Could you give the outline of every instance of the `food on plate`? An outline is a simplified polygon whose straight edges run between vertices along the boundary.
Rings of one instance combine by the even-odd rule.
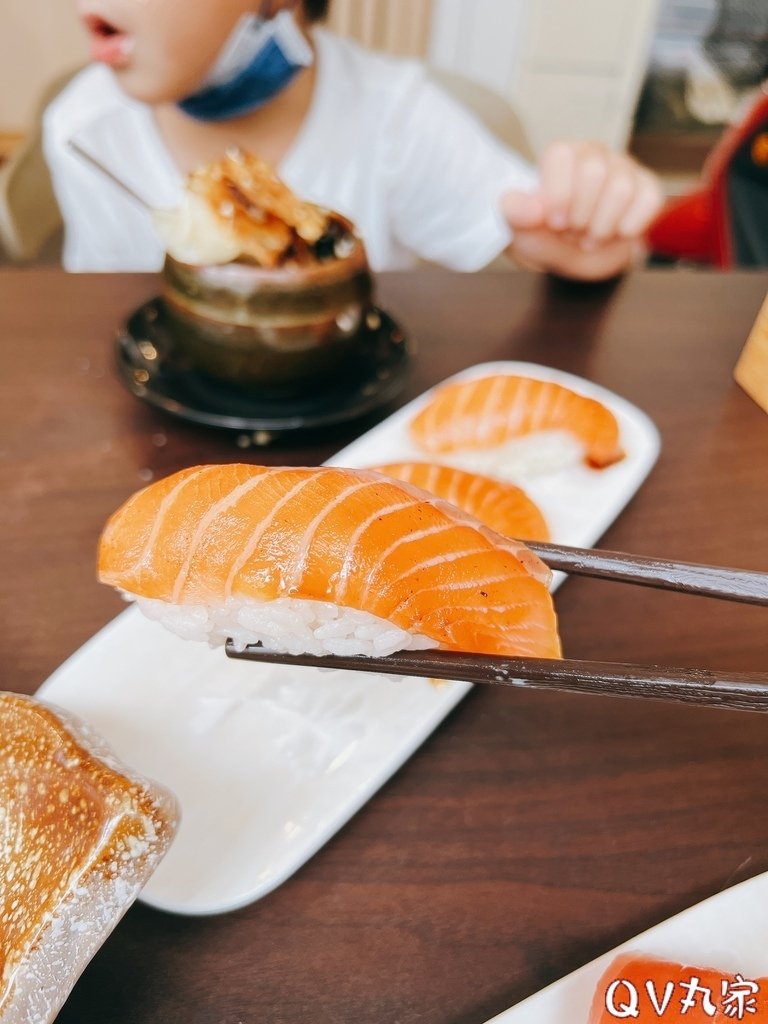
[[[299,200],[262,159],[234,148],[220,159],[188,176],[181,205],[177,209],[155,212],[155,225],[168,253],[179,262],[197,265],[208,265],[242,261],[269,268],[293,264],[306,265],[345,255],[352,247],[353,232],[350,224],[343,218],[311,203]]]
[[[372,304],[373,286],[363,242],[345,218],[297,198],[263,161],[235,149],[208,167],[191,175],[180,208],[157,214],[157,226],[167,251],[162,280],[161,331],[166,338],[163,354],[182,374],[191,371],[234,387],[240,395],[264,389],[266,398],[316,393],[327,385],[330,375],[357,366]]]
[[[155,483],[132,497],[111,517],[102,536],[99,557],[99,578],[139,600],[145,612],[189,639],[204,639],[215,645],[230,637],[240,646],[260,642],[271,649],[290,652],[386,655],[400,649],[443,648],[513,656],[560,657],[560,647],[546,566],[519,542],[503,538],[453,506],[414,488],[370,471],[334,468],[272,468],[238,464],[190,468]]]
[[[0,838],[3,866],[0,887],[0,1023],[5,1024],[47,1024],[54,1019],[81,973],[152,874],[168,848],[176,830],[177,812],[174,798],[165,789],[136,774],[117,761],[101,739],[89,727],[62,712],[19,694],[0,693]]]
[[[549,529],[540,510],[521,488],[483,475],[429,462],[404,462],[375,467],[381,473],[418,487],[447,501],[471,515],[490,528],[506,537],[547,542],[550,538]]]
[[[472,451],[500,446],[513,439],[540,432],[564,432],[575,438],[583,449],[583,459],[592,468],[604,468],[624,458],[618,424],[613,413],[597,401],[579,394],[557,383],[513,375],[500,374],[449,383],[439,388],[430,402],[417,414],[410,426],[411,437],[421,450],[433,454]]]
[[[588,1024],[612,1024],[618,1019],[629,1019],[641,1024],[658,1024],[659,1020],[684,1021],[688,1024],[724,1024],[738,1020],[748,1020],[755,1024],[766,1024],[768,1020],[768,978],[753,978],[737,973],[732,974],[709,967],[686,965],[638,953],[629,952],[618,956],[603,974],[595,990]]]

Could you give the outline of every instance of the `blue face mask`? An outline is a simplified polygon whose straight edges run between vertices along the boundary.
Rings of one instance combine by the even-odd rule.
[[[244,16],[237,25],[214,67],[200,89],[180,102],[179,107],[189,116],[202,121],[222,121],[252,112],[273,98],[285,88],[302,67],[309,66],[313,60],[313,53],[290,11],[285,10],[268,20],[253,14]]]

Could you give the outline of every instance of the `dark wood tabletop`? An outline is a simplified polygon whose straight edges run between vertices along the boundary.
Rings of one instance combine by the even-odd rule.
[[[297,874],[271,895],[241,912],[190,920],[134,906],[89,967],[60,1015],[61,1024],[298,1024],[380,1022],[404,1024],[479,1024],[632,935],[744,878],[768,869],[768,716],[619,699],[517,691],[477,688],[367,806]],[[648,482],[603,540],[606,548],[768,571],[768,418],[732,383],[732,368],[768,286],[766,274],[709,275],[675,271],[641,273],[612,286],[580,287],[515,273],[460,276],[428,271],[380,279],[380,302],[399,319],[419,348],[405,400],[469,364],[495,359],[525,359],[563,368],[608,386],[645,410],[661,429],[664,451]],[[122,608],[119,598],[94,582],[95,547],[105,517],[148,479],[203,461],[317,464],[355,435],[357,427],[295,447],[242,451],[230,436],[173,421],[125,392],[113,371],[112,338],[121,319],[158,288],[152,276],[67,276],[56,271],[2,269],[0,273],[0,539],[0,663],[4,689],[32,693],[57,665]],[[758,670],[768,669],[768,611],[591,580],[572,579],[557,595],[564,647],[570,657]]]

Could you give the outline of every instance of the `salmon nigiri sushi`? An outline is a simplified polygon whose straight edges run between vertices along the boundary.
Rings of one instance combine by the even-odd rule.
[[[502,374],[450,383],[438,389],[434,397],[410,423],[411,438],[421,450],[434,455],[497,448],[514,439],[541,432],[561,432],[570,436],[580,447],[584,461],[593,468],[604,468],[624,458],[620,441],[618,424],[614,414],[598,401],[588,398],[554,382]]]
[[[503,536],[545,542],[551,539],[548,526],[539,508],[520,487],[486,476],[435,463],[421,462],[405,462],[376,467],[379,472],[422,489],[453,504]]]
[[[332,468],[270,468],[247,465],[193,467],[152,484],[129,499],[107,522],[99,550],[99,578],[138,600],[145,612],[189,639],[205,639],[215,646],[230,637],[239,645],[257,643],[290,653],[387,655],[399,649],[442,648],[511,656],[560,657],[555,613],[548,589],[550,570],[523,545],[500,536],[456,508],[414,488],[369,471]]]
[[[748,1020],[754,1024],[768,1024],[767,979],[752,979],[706,967],[691,966],[665,960],[639,953],[626,953],[618,956],[601,977],[594,994],[588,1024],[611,1024],[618,1019],[630,1019],[639,1024],[658,1024],[659,1020],[684,1021],[688,1024],[724,1024],[735,1019]]]

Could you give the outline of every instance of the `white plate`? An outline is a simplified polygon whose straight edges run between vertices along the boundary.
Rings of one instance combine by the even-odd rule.
[[[394,681],[364,673],[330,673],[228,661],[222,652],[178,639],[131,608],[118,617],[61,666],[41,688],[39,695],[80,715],[98,729],[126,762],[175,791],[182,805],[182,825],[173,846],[141,896],[153,907],[184,914],[211,914],[238,908],[266,895],[306,862],[410,756],[470,688],[465,682],[436,685],[420,680]],[[659,454],[658,433],[644,414],[611,393],[567,374],[527,364],[495,363],[467,370],[460,378],[490,372],[521,373],[561,382],[603,402],[617,414],[628,458],[602,473],[577,466],[532,481],[529,490],[547,515],[556,541],[591,546],[637,490]],[[413,456],[406,434],[406,423],[428,398],[425,394],[331,459],[332,464],[359,467]]]
[[[768,976],[768,917],[764,911],[768,901],[768,874],[762,874],[714,896],[641,934],[494,1018],[490,1024],[587,1024],[594,991],[603,974],[618,954],[631,951],[678,963],[713,968],[732,974],[739,973],[748,980]],[[673,1009],[679,1010],[679,1002],[673,1001],[662,1019],[683,1020]],[[768,993],[762,990],[758,997],[761,1008]],[[674,1000],[685,994],[676,990]]]

